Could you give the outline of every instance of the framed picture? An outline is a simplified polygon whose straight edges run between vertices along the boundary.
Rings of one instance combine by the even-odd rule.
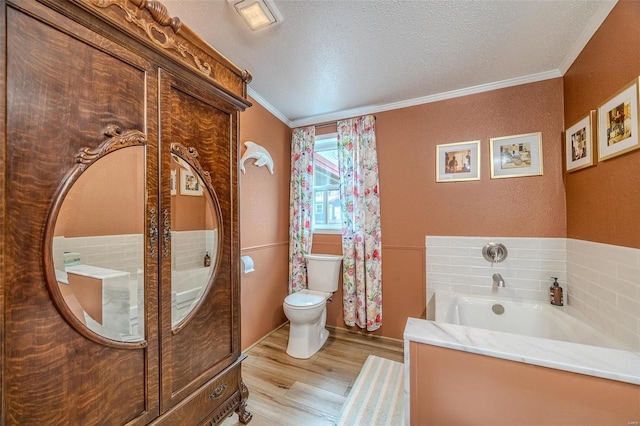
[[[181,167],[180,172],[180,195],[203,196],[203,189],[201,184],[198,179],[191,171]]]
[[[176,195],[177,191],[177,171],[176,169],[172,169],[170,175],[170,185],[171,195]]]
[[[565,130],[566,171],[570,172],[585,168],[595,164],[594,146],[595,148],[593,137],[594,133],[593,128],[596,122],[596,113],[593,109],[588,115],[572,126]]]
[[[494,138],[490,138],[491,172],[491,179],[543,175],[542,138],[541,132],[525,134]]]
[[[436,182],[468,181],[480,179],[480,140],[472,141],[448,144],[436,145]]]
[[[630,84],[604,103],[598,107],[598,156],[599,160],[605,160],[630,151],[640,148],[638,134],[638,80],[636,79]]]

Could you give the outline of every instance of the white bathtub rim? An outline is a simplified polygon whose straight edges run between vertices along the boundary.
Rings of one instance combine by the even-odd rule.
[[[564,321],[563,328],[571,325],[566,322],[577,323],[581,323],[580,326],[598,335],[597,338],[609,343],[605,345],[594,344],[591,346],[599,346],[604,348],[615,349],[634,352],[633,348],[611,337],[601,328],[594,324],[586,318],[579,312],[568,305],[560,306],[554,306],[548,303],[533,299],[527,299],[513,298],[502,295],[482,295],[465,293],[441,291],[436,291],[431,294],[431,298],[435,296],[435,306],[436,316],[435,321],[456,324],[446,320],[441,319],[453,315],[450,311],[452,299],[456,297],[494,301],[501,303],[520,305],[536,305],[535,310],[547,311],[560,321]],[[437,293],[445,297],[446,303],[438,299]],[[446,306],[446,312],[439,312],[438,307]],[[564,341],[575,344],[583,344],[575,341]],[[535,338],[544,338],[542,337],[532,337]]]
[[[404,331],[405,351],[410,341],[442,347],[519,362],[602,378],[640,385],[640,353],[605,348],[540,338],[535,338],[509,333],[469,327],[413,318],[408,318]]]

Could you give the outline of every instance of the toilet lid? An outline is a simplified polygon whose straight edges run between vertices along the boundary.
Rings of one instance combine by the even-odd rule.
[[[326,297],[316,294],[311,294],[304,292],[297,292],[287,296],[285,299],[285,303],[291,306],[296,307],[308,307],[324,303]]]

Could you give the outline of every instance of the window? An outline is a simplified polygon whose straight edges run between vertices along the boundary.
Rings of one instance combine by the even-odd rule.
[[[341,216],[340,193],[339,186],[340,182],[338,164],[337,134],[323,135],[317,136],[315,140],[313,174],[313,198],[314,202],[313,213],[313,230],[317,232],[324,232],[322,231],[335,232],[341,230]]]

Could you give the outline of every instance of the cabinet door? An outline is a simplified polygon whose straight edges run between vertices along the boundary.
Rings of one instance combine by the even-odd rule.
[[[163,219],[161,267],[162,283],[161,290],[161,411],[165,412],[213,378],[239,357],[239,317],[237,191],[235,174],[237,162],[237,110],[219,97],[211,86],[186,81],[164,71],[160,71],[160,136],[161,180],[164,184],[161,193],[161,207]],[[203,211],[203,202],[207,211],[213,211],[212,216],[204,220],[210,235],[215,227],[215,242],[205,246],[197,242],[187,242],[183,234],[199,234],[199,225],[191,225]],[[186,313],[176,314],[177,304],[186,298],[185,281],[196,288],[196,300],[190,302]],[[210,272],[197,277],[197,270],[203,268],[208,262],[212,262]],[[173,172],[176,168],[174,161],[185,163],[187,171]]]
[[[2,424],[40,425],[92,425],[145,424],[159,414],[158,335],[154,287],[151,283],[156,279],[157,262],[147,249],[149,218],[145,219],[145,200],[157,206],[156,190],[145,195],[145,158],[150,158],[151,174],[157,153],[146,132],[147,117],[155,117],[157,110],[147,111],[147,105],[156,105],[157,79],[149,63],[121,46],[34,2],[21,0],[16,6],[4,3],[3,27],[6,31],[6,80],[7,84],[6,149],[6,237],[3,249],[6,268],[3,299],[4,317],[3,414]],[[97,201],[108,203],[113,194],[90,191],[78,194],[87,197],[70,210],[79,216],[75,236],[91,241],[113,232],[114,226],[123,216],[132,217],[141,257],[143,288],[144,320],[136,338],[129,342],[100,334],[88,325],[89,317],[106,327],[100,299],[96,308],[75,310],[66,297],[70,295],[58,274],[63,275],[73,255],[54,258],[53,240],[57,235],[54,229],[63,222],[65,197],[76,183],[76,178],[99,168],[102,160],[90,160],[102,156],[101,146],[133,136],[132,145],[117,151],[136,153],[130,170],[141,166],[141,174],[129,181],[105,172],[105,186],[134,185],[142,190],[132,210],[113,212],[107,217],[82,213],[100,210],[87,207]],[[89,267],[96,247],[84,246],[74,261]],[[99,291],[86,295],[87,300],[102,296]]]

